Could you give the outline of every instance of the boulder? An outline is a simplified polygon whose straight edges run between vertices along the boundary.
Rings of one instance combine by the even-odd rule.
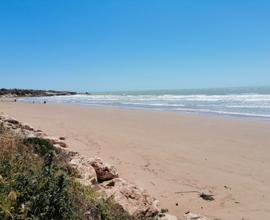
[[[74,158],[69,161],[69,164],[74,168],[75,168],[79,175],[79,177],[77,180],[84,185],[90,186],[96,184],[97,182],[97,176],[94,168],[89,164],[88,160],[81,156]]]
[[[117,204],[131,215],[138,218],[143,217],[153,217],[157,215],[160,211],[159,206],[159,201],[155,199],[148,194],[143,190],[121,178],[115,178],[111,180],[102,183],[98,185],[102,187],[100,191],[104,193],[105,199],[111,199]]]
[[[95,170],[97,175],[97,179],[99,183],[106,181],[111,180],[115,178],[119,177],[117,170],[115,167],[104,162],[103,161],[102,159],[98,158],[93,158],[88,161]]]

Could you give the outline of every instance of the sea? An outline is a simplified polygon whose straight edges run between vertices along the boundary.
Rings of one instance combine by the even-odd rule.
[[[18,101],[36,103],[42,103],[45,101],[48,103],[57,103],[74,104],[88,106],[104,106],[129,109],[139,109],[159,111],[168,111],[185,113],[214,115],[219,116],[242,117],[253,117],[270,120],[270,85],[269,87],[231,88],[203,89],[162,90],[152,91],[131,91],[109,92],[103,92],[87,94],[80,94],[69,96],[37,97],[20,98]]]

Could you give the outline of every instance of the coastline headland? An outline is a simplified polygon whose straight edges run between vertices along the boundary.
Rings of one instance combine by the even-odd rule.
[[[0,91],[0,97],[5,97],[9,98],[16,97],[32,97],[51,96],[58,96],[73,95],[77,94],[77,92],[65,91],[45,90],[41,90],[25,89],[19,89],[15,88],[13,89],[9,89],[1,88]]]

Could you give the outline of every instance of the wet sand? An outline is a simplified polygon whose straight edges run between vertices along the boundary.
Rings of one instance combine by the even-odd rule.
[[[145,189],[161,201],[161,206],[180,217],[186,212],[190,211],[212,217],[229,220],[258,220],[270,220],[270,122],[251,119],[238,119],[189,115],[167,112],[159,112],[136,110],[124,110],[108,108],[99,108],[51,104],[35,104],[0,102],[0,111],[5,113],[44,131],[49,135],[66,137],[71,149],[90,156],[98,156],[117,166],[121,176]],[[206,201],[200,198],[197,193],[189,191],[212,192],[216,201]]]

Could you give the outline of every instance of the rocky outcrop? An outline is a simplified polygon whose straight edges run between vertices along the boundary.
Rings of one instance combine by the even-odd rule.
[[[68,164],[75,170],[78,181],[82,184],[91,187],[104,195],[104,198],[112,200],[130,214],[130,215],[138,217],[155,217],[160,211],[158,205],[158,201],[148,194],[143,190],[121,178],[119,176],[117,169],[113,166],[105,162],[100,158],[89,158],[74,152],[69,151],[63,137],[58,138],[49,136],[39,130],[36,130],[29,125],[20,123],[20,122],[12,118],[5,116],[1,116],[0,119],[6,128],[12,130],[21,136],[30,137],[38,137],[49,141],[55,148],[59,154],[63,154],[63,158],[68,154]]]
[[[100,184],[101,187],[100,192],[104,193],[106,199],[111,199],[121,206],[123,209],[128,211],[132,216],[139,217],[153,217],[157,215],[160,211],[159,206],[159,201],[155,199],[148,194],[143,190],[121,178],[114,178],[114,179],[107,181]]]
[[[135,217],[153,217],[157,215],[160,211],[158,206],[159,202],[148,194],[143,190],[121,178],[117,177],[119,176],[116,168],[113,166],[106,163],[100,158],[88,158],[77,154],[69,160],[69,164],[76,169],[79,175],[78,181],[85,185],[91,186],[104,196],[105,200],[112,200],[131,215]]]
[[[35,97],[46,96],[51,96],[68,95],[73,95],[77,94],[76,92],[64,91],[45,90],[39,90],[21,89],[6,89],[2,88],[1,90],[0,88],[0,98],[1,96],[6,97],[32,97],[37,96]]]

